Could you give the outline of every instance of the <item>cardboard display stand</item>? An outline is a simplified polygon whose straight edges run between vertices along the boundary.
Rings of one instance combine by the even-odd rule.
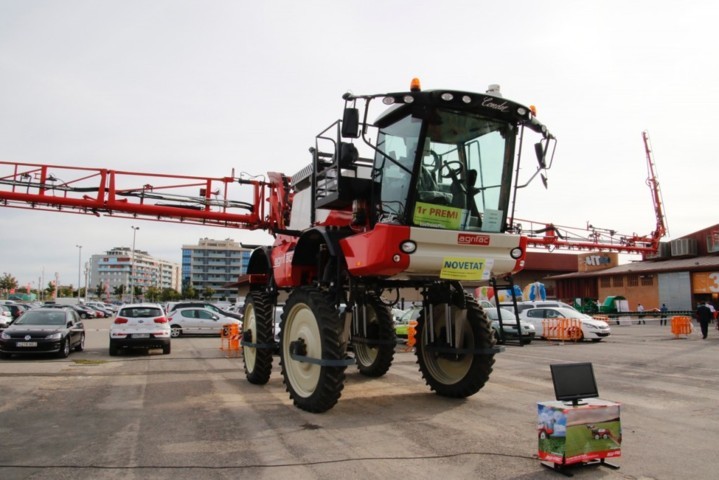
[[[621,441],[620,404],[594,398],[585,400],[578,405],[557,401],[538,402],[538,455],[544,466],[560,471],[567,466],[581,464],[600,464],[615,468],[619,468],[606,462],[605,459],[619,457],[621,453]]]

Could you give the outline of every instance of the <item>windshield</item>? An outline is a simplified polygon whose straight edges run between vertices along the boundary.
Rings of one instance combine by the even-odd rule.
[[[378,137],[378,150],[375,160],[375,180],[381,182],[379,222],[398,222],[419,226],[457,230],[499,232],[504,230],[511,182],[514,132],[510,124],[476,115],[447,110],[438,110],[425,122],[421,119],[408,116],[381,130]]]
[[[15,323],[15,325],[55,325],[59,326],[65,324],[65,313],[61,311],[28,311],[20,318]]]

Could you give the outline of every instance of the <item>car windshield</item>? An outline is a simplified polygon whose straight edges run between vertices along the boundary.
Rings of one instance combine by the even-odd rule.
[[[47,311],[29,311],[15,322],[15,325],[65,325],[65,315],[63,312]]]

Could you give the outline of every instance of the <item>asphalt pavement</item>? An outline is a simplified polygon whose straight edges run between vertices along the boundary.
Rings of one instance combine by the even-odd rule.
[[[537,340],[525,347],[509,346],[499,355],[489,381],[479,393],[462,401],[433,395],[421,377],[413,353],[399,346],[390,372],[380,379],[365,378],[350,366],[340,402],[327,413],[313,414],[294,408],[283,384],[277,356],[271,380],[263,387],[246,382],[242,360],[220,349],[220,338],[196,336],[173,339],[171,355],[135,353],[114,357],[108,356],[107,320],[88,320],[86,350],[62,359],[49,357],[0,359],[0,479],[216,479],[261,478],[326,479],[351,478],[547,479],[563,476],[542,466],[537,458],[537,403],[554,399],[549,363],[592,361],[601,398],[621,403],[621,457],[612,460],[620,469],[595,466],[572,469],[576,478],[629,479],[716,479],[715,447],[719,442],[719,371],[719,333],[713,325],[708,339],[702,340],[697,327],[690,336],[674,337],[667,326],[650,321],[645,325],[612,325],[613,334],[603,342],[563,343]]]

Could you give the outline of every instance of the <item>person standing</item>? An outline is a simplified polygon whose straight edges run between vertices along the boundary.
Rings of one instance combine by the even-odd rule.
[[[701,328],[702,336],[703,339],[706,339],[708,334],[708,327],[712,317],[712,313],[709,307],[704,302],[698,305],[696,312],[696,316]]]
[[[661,316],[660,317],[660,325],[666,325],[667,323],[668,308],[665,303],[663,303],[660,309]]]
[[[644,308],[642,304],[638,304],[637,308],[637,312],[639,312],[639,319],[638,324],[646,324],[646,322],[644,319]]]

